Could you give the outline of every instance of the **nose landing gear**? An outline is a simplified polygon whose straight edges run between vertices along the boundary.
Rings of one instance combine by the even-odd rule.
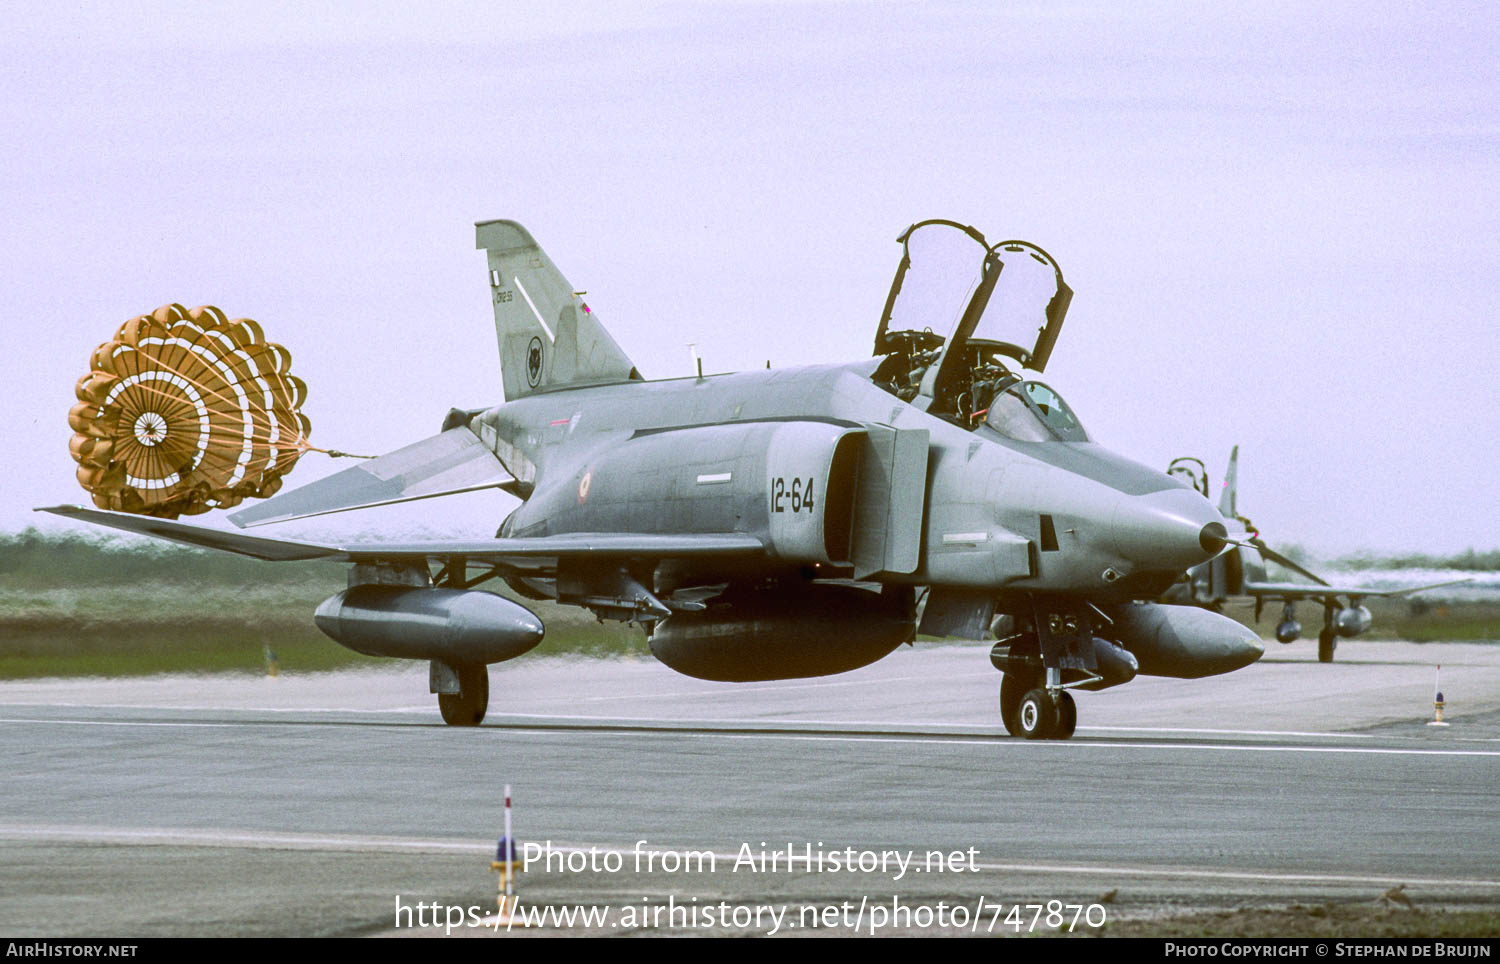
[[[1077,720],[1076,701],[1063,684],[1063,670],[1084,678],[1068,685],[1100,681],[1094,656],[1092,622],[1089,611],[1080,607],[1049,607],[1037,605],[1034,617],[1002,617],[1006,622],[996,621],[996,635],[1002,637],[991,652],[992,665],[1003,672],[1000,694],[1001,718],[1009,734],[1030,739],[1070,739],[1075,732]]]
[[[1057,698],[1058,721],[1053,734],[1054,739],[1066,740],[1071,738],[1076,728],[1077,718],[1076,704],[1072,695],[1067,691],[1059,691]]]
[[[1059,687],[1047,687],[1045,672],[1037,664],[1041,661],[1013,655],[1005,661],[1000,693],[1001,718],[1010,735],[1032,739],[1070,739],[1076,729],[1077,715],[1076,703],[1070,692]]]
[[[1021,700],[1017,710],[1018,735],[1028,739],[1051,739],[1066,740],[1072,736],[1076,727],[1076,704],[1071,694],[1064,690],[1059,690],[1055,697],[1045,688],[1033,688]]]

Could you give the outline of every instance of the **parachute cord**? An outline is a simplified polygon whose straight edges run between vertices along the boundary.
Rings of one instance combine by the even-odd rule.
[[[373,459],[377,456],[369,455],[364,455],[349,453],[334,449],[325,449],[310,445],[302,440],[294,446],[301,450],[308,451],[315,451],[326,455],[332,458],[342,458]]]

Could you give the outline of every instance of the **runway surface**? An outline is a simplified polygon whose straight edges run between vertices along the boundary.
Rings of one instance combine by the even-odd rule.
[[[979,647],[907,649],[872,667],[836,678],[733,686],[685,679],[650,661],[534,659],[492,669],[491,717],[477,731],[442,727],[421,669],[269,679],[229,677],[0,683],[4,810],[0,825],[0,929],[15,934],[361,933],[392,929],[396,898],[473,906],[494,902],[488,864],[500,829],[502,785],[513,784],[519,840],[626,852],[622,871],[536,871],[523,878],[527,901],[623,903],[675,899],[818,902],[880,898],[1090,902],[1113,888],[1112,914],[1147,914],[1272,902],[1371,899],[1398,883],[1428,905],[1500,907],[1500,647],[1476,645],[1345,643],[1338,664],[1317,665],[1305,646],[1283,649],[1236,675],[1197,681],[1146,679],[1100,694],[1079,694],[1079,732],[1072,741],[1035,743],[1007,738],[995,719],[998,678]],[[977,871],[840,873],[730,871],[744,843],[756,852],[812,845],[817,851],[970,852]],[[641,839],[651,851],[708,851],[720,856],[715,873],[636,872],[632,855]],[[1441,660],[1453,727],[1429,728],[1433,666]]]

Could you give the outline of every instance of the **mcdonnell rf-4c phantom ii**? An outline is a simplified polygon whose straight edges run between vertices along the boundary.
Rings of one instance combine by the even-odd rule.
[[[1233,597],[1253,598],[1257,623],[1265,603],[1280,603],[1283,610],[1274,634],[1279,643],[1288,644],[1298,640],[1303,629],[1296,617],[1296,602],[1315,601],[1322,605],[1325,617],[1318,638],[1318,661],[1332,663],[1339,638],[1353,638],[1369,630],[1373,616],[1363,604],[1365,598],[1403,596],[1469,581],[1460,579],[1398,589],[1336,585],[1267,546],[1251,521],[1237,511],[1238,445],[1231,450],[1218,506],[1233,545],[1223,553],[1192,568],[1163,596],[1165,602],[1195,604],[1218,611]],[[1172,460],[1167,471],[1208,498],[1210,489],[1206,467],[1199,458],[1185,457]],[[1267,579],[1266,562],[1273,562],[1307,579],[1309,583],[1273,582]]]
[[[1189,568],[1210,561],[1231,545],[1224,519],[1203,495],[1160,471],[1126,459],[1094,442],[1063,398],[1041,381],[1073,295],[1051,255],[1026,241],[989,242],[974,228],[941,219],[917,223],[901,235],[902,256],[876,332],[873,358],[838,364],[647,381],[523,226],[503,220],[477,224],[477,247],[486,251],[506,402],[488,409],[453,409],[433,437],[230,515],[242,527],[495,486],[521,499],[491,540],[325,545],[274,539],[119,512],[58,505],[49,511],[160,538],[272,560],[322,559],[350,564],[348,588],[318,606],[314,620],[333,639],[364,654],[429,660],[431,687],[448,724],[478,725],[488,704],[488,665],[520,656],[541,641],[542,621],[522,605],[474,587],[500,577],[521,597],[552,599],[645,627],[655,658],[681,673],[710,680],[754,681],[838,674],[875,662],[917,635],[980,640],[993,631],[1001,716],[1009,732],[1034,739],[1071,737],[1078,717],[1072,692],[1122,685],[1140,674],[1194,678],[1240,669],[1263,654],[1257,635],[1230,619],[1199,607],[1155,603]]]

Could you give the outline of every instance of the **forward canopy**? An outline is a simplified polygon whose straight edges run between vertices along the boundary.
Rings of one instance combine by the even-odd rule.
[[[125,322],[112,339],[94,350],[89,371],[76,384],[77,403],[69,412],[71,454],[78,463],[77,478],[100,508],[172,518],[234,506],[246,498],[274,495],[308,444],[310,422],[299,410],[306,397],[306,384],[289,373],[291,356],[282,346],[267,341],[258,323],[246,318],[230,320],[213,305],[189,309],[173,303]]]

